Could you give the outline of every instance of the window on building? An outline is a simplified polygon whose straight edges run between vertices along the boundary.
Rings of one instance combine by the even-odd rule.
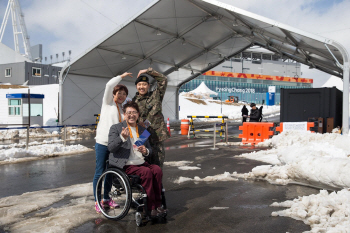
[[[262,59],[265,60],[271,60],[272,58],[271,59],[271,54],[262,54]]]
[[[249,52],[242,52],[242,58],[245,59],[249,59],[250,61],[251,57],[251,53]]]
[[[8,115],[11,116],[20,116],[21,114],[21,99],[9,99],[8,104],[9,105],[8,110]]]
[[[61,71],[58,71],[58,78],[60,75]]]
[[[5,77],[11,77],[12,75],[12,69],[10,68],[6,68],[5,71]]]
[[[29,115],[34,116],[43,116],[43,105],[41,104],[33,104],[29,105],[31,106],[31,114]],[[28,108],[28,104],[23,104],[23,116],[28,116],[29,109]]]
[[[41,68],[38,68],[32,67],[32,76],[41,77]]]
[[[279,61],[277,60],[281,59],[281,56],[275,54],[273,55],[272,56],[272,60],[275,61]]]

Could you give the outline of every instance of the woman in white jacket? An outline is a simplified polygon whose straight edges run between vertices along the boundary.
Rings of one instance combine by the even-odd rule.
[[[128,94],[128,90],[126,86],[118,83],[124,78],[128,76],[132,77],[131,73],[125,72],[123,75],[117,76],[113,78],[107,82],[103,98],[100,116],[100,118],[96,132],[96,142],[95,147],[96,159],[96,163],[95,174],[93,180],[93,190],[96,203],[96,185],[99,178],[105,169],[106,163],[110,153],[108,150],[108,136],[111,125],[117,124],[123,121],[124,117],[122,108],[122,104],[125,100]],[[109,200],[107,196],[105,196],[101,203],[103,207],[114,208],[119,207],[113,200]],[[100,213],[101,211],[95,202],[95,209],[97,213]],[[107,190],[103,193],[107,193],[110,191]],[[111,188],[105,186],[105,189]]]

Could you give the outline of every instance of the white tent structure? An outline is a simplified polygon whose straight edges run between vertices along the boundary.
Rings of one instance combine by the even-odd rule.
[[[202,82],[197,88],[189,92],[196,94],[211,95],[217,95],[219,94],[215,92],[210,89],[206,86],[204,82]]]
[[[344,79],[344,86],[343,111],[343,125],[344,133],[348,133],[349,119],[349,63],[348,54],[343,46],[332,40],[300,30],[226,4],[213,0],[155,0],[149,6],[98,42],[68,66],[64,67],[60,79],[60,124],[94,123],[93,114],[99,113],[105,84],[112,77],[127,71],[137,74],[139,70],[151,66],[169,77],[167,92],[163,101],[163,111],[166,118],[178,119],[178,91],[180,86],[237,54],[254,45],[263,47],[279,55],[296,61]],[[134,80],[129,79],[122,82],[131,89],[129,93],[135,93]]]
[[[339,90],[343,91],[343,84],[344,86],[342,79],[339,79],[341,78],[335,76],[331,76],[322,86],[323,87],[335,87]]]

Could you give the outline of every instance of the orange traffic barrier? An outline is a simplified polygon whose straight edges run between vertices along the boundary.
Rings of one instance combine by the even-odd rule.
[[[180,126],[181,130],[181,135],[187,135],[189,130],[189,120],[187,119],[182,119],[181,122],[181,128]]]
[[[273,131],[269,130],[274,126],[274,123],[270,122],[244,122],[242,126],[239,127],[239,130],[242,130],[242,134],[239,135],[239,138],[242,138],[242,143],[245,144],[256,144],[264,141],[272,136],[273,136]]]
[[[276,127],[276,131],[280,132],[281,134],[283,131],[283,121],[282,123],[281,121],[280,126]],[[314,127],[314,122],[307,122],[307,130],[310,131],[310,128],[313,127]],[[313,132],[312,130],[311,132]]]

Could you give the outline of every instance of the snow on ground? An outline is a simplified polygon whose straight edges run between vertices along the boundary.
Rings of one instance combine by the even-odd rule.
[[[17,232],[36,232],[40,233],[53,232],[69,232],[70,229],[77,227],[90,220],[95,219],[98,217],[94,209],[94,200],[92,190],[92,183],[87,183],[54,189],[44,190],[33,192],[28,192],[21,195],[2,198],[0,200],[0,225],[2,226],[6,225],[5,231],[16,233]],[[59,203],[63,201],[61,205],[56,205],[54,204]],[[64,201],[65,198],[69,198],[69,201]]]
[[[194,178],[184,177],[180,177],[173,182],[180,184],[184,182],[193,181],[227,181],[234,180],[238,178],[249,179],[263,179],[273,184],[282,185],[293,183],[338,190],[330,193],[325,190],[321,190],[319,194],[301,197],[280,203],[274,203],[270,206],[279,207],[286,207],[287,209],[273,212],[271,216],[285,216],[300,220],[311,227],[311,232],[350,232],[350,148],[349,146],[350,136],[333,133],[320,134],[316,133],[295,131],[287,131],[275,136],[270,139],[258,144],[257,147],[273,147],[269,149],[245,154],[237,156],[269,163],[267,165],[263,165],[253,168],[251,172],[242,174],[236,172],[220,174],[215,176],[210,176],[203,178],[196,176]]]
[[[195,176],[194,178],[184,177],[181,176],[173,182],[178,184],[189,181],[201,182],[205,181],[204,182],[225,181],[237,181],[238,179],[233,177],[233,174],[231,174],[228,172],[224,172],[224,174],[221,174],[213,176],[209,176],[202,178],[198,177],[200,176]]]
[[[201,165],[199,164],[196,165],[198,166],[189,166],[187,165],[192,163],[192,161],[171,161],[169,162],[164,162],[164,165],[170,166],[174,166],[179,168],[177,169],[184,170],[197,170],[202,168],[198,167]]]
[[[241,120],[242,116],[241,111],[243,104],[230,104],[223,102],[221,105],[221,101],[216,100],[196,98],[185,93],[181,93],[179,96],[179,107],[180,105],[179,118],[182,119],[188,119],[187,117],[188,115],[205,116],[220,116],[224,115],[229,117],[229,119]],[[275,114],[279,114],[280,110],[280,106],[278,105],[272,106],[268,106],[264,105],[263,110],[263,114],[266,115]],[[207,119],[194,119],[199,121],[203,121],[218,120],[216,119],[211,119],[205,118]],[[246,106],[250,112],[250,107],[247,103]],[[221,107],[222,105],[222,114],[221,111]],[[259,103],[257,107],[260,107]]]
[[[350,232],[350,192],[347,188],[340,191],[329,193],[325,190],[321,190],[319,194],[301,197],[295,199],[290,201],[290,200],[280,203],[274,203],[270,206],[277,207],[284,207],[288,209],[273,212],[271,216],[281,216],[290,217],[294,219],[303,221],[306,224],[311,226],[311,232],[317,233],[322,232],[332,232],[337,233],[344,232]]]
[[[215,206],[208,209],[213,210],[222,210],[229,209],[229,207],[217,207]]]
[[[13,147],[8,149],[0,149],[0,164],[19,162],[34,160],[50,157],[58,156],[63,155],[67,155],[81,153],[92,151],[92,149],[86,147],[81,145],[73,145],[65,146],[62,144],[45,144],[41,145],[32,146],[28,147],[28,150],[21,148],[17,148]]]
[[[262,151],[241,155],[239,156],[270,163],[276,166],[265,165],[254,168],[250,173],[244,175],[245,178],[263,178],[273,183],[284,184],[291,182],[299,182],[310,185],[337,188],[350,188],[350,149],[348,146],[350,136],[337,134],[321,134],[308,132],[288,131],[275,136],[270,139],[258,144],[258,146],[272,146],[272,150]]]
[[[47,129],[39,128],[32,128],[30,129],[29,130],[29,137],[32,138],[39,138],[52,137],[59,136],[63,134],[63,129],[61,128],[51,128]],[[27,137],[27,129],[9,129],[7,130],[0,130],[0,140],[7,140],[25,138]],[[66,130],[67,135],[74,135],[90,133],[94,133],[94,129],[82,127],[67,127]],[[30,127],[41,127],[38,125],[33,125]],[[60,135],[59,131],[62,130]]]

